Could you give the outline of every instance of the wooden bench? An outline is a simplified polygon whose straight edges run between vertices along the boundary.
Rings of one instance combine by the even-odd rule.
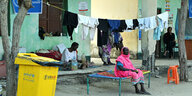
[[[121,80],[126,79],[133,78],[131,76],[127,77],[122,77],[124,78],[120,77],[117,77],[115,76],[113,71],[104,71],[106,72],[102,72],[91,74],[90,73],[87,77],[87,93],[89,96],[89,78],[93,77],[94,78],[99,78],[114,79],[119,80],[119,96],[121,96]],[[143,74],[148,74],[148,88],[150,88],[150,78],[151,74],[150,76],[150,71],[144,70],[142,70]]]

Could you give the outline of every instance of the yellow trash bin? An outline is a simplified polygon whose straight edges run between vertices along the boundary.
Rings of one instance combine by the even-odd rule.
[[[34,62],[33,61],[33,60],[37,61],[46,62],[59,62],[59,61],[49,58],[37,56],[36,54],[30,53],[19,53],[16,58],[15,60],[15,64],[19,64],[18,84],[17,92],[17,96],[55,96],[56,83],[57,81],[58,67],[42,66]]]

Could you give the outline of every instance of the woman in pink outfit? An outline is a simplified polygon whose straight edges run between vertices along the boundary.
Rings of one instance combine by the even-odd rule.
[[[133,65],[130,59],[128,58],[130,57],[129,50],[127,47],[123,47],[121,50],[121,54],[116,60],[117,63],[116,63],[114,71],[115,69],[115,75],[118,77],[126,77],[131,76],[132,78],[131,83],[132,81],[132,83],[135,87],[135,92],[139,94],[145,94],[150,95],[150,93],[145,90],[144,85],[144,77],[142,71],[140,69],[136,69]],[[139,90],[137,86],[139,82],[140,86],[141,84],[141,90]]]

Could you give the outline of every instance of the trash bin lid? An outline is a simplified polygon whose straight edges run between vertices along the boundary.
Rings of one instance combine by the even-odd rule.
[[[42,66],[32,61],[48,62],[61,62],[59,61],[51,58],[43,57],[39,56],[33,53],[18,53],[18,54],[15,60],[15,64],[24,65],[31,65]]]

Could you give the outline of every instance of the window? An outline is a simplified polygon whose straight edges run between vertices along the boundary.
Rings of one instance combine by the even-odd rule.
[[[58,36],[65,35],[64,32],[65,29],[64,28],[62,25],[63,20],[62,16],[63,18],[63,11],[54,7],[50,6],[48,6],[44,4],[43,9],[43,13],[39,15],[39,27],[43,27],[44,31],[49,34],[53,36]],[[67,0],[49,0],[49,3],[52,5],[62,8],[67,9],[62,5],[67,5]]]

